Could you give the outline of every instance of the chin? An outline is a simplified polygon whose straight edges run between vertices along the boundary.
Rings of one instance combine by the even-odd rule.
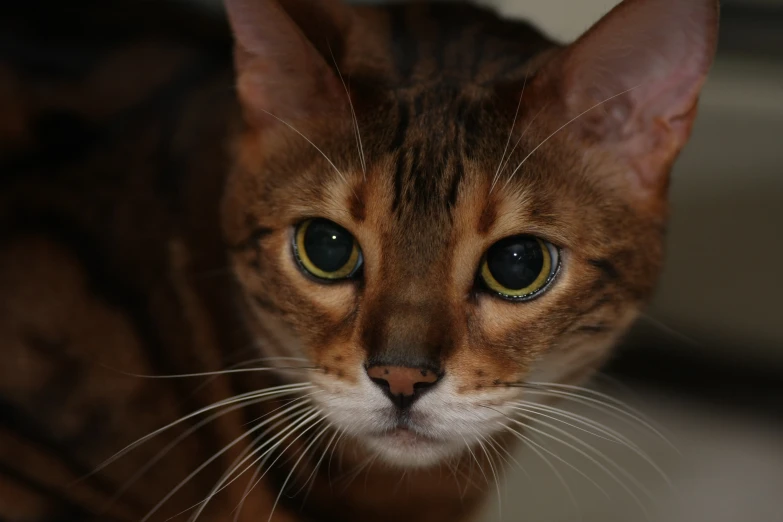
[[[401,468],[424,468],[433,467],[449,459],[459,455],[464,448],[464,442],[449,441],[432,438],[407,428],[397,428],[390,431],[362,437],[362,441],[370,452],[376,455],[386,463]]]

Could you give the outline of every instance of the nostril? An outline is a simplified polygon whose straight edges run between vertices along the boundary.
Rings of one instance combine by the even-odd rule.
[[[423,393],[434,386],[440,378],[439,374],[427,368],[415,368],[395,366],[375,366],[367,368],[368,377],[385,392],[388,397],[400,408],[405,408],[409,406]]]
[[[422,392],[432,387],[436,384],[437,384],[437,380],[432,382],[418,382],[414,384],[414,393]]]
[[[377,385],[382,388],[390,391],[390,386],[389,382],[382,378],[378,378],[370,377],[371,381],[375,383]]]

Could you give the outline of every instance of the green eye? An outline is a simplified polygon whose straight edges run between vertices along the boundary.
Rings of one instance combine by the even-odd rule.
[[[321,218],[307,220],[299,224],[296,228],[294,239],[294,250],[295,256],[301,267],[307,272],[317,278],[331,281],[349,278],[354,275],[361,266],[362,262],[361,251],[356,240],[347,230],[333,222]]]
[[[491,247],[487,252],[481,266],[480,277],[487,289],[506,299],[515,300],[522,300],[531,298],[542,292],[555,275],[559,266],[559,251],[555,246],[535,236],[520,235],[503,239]]]

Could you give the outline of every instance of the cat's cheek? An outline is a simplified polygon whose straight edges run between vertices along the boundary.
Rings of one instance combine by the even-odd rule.
[[[316,372],[312,375],[311,382],[319,389],[313,396],[313,400],[320,405],[332,423],[337,426],[356,436],[362,436],[374,433],[379,433],[394,427],[395,423],[394,411],[385,395],[368,378],[362,378],[364,373],[362,365],[356,365],[353,369],[345,368],[346,374],[342,374],[338,372]],[[356,375],[355,379],[347,378],[347,375]]]
[[[366,379],[364,367],[365,353],[353,342],[349,340],[343,341],[341,336],[334,342],[323,344],[319,343],[311,347],[311,358],[318,369],[318,375],[314,376],[314,380],[319,379],[326,389],[334,391],[358,385],[362,379]]]
[[[526,378],[527,382],[554,383],[572,385],[579,385],[585,382],[604,364],[611,353],[612,349],[636,319],[640,312],[639,307],[629,307],[611,319],[611,327],[607,327],[606,331],[600,333],[574,334],[567,338],[559,340],[557,347],[538,360],[531,368]]]
[[[537,345],[546,343],[552,335],[547,326],[556,307],[556,296],[548,295],[538,299],[525,302],[517,302],[509,301],[490,295],[483,295],[479,298],[473,318],[475,325],[481,332],[481,340],[476,342],[480,342],[484,348],[496,353],[498,347],[504,346],[510,349],[530,351],[537,349]]]
[[[269,364],[274,366],[283,367],[290,365],[290,357],[310,359],[309,350],[286,322],[272,314],[267,313],[262,310],[254,310],[254,316],[250,322],[255,334],[257,348],[262,356],[270,360]],[[294,382],[301,380],[301,372],[286,372],[285,375]],[[278,362],[273,358],[281,358]]]

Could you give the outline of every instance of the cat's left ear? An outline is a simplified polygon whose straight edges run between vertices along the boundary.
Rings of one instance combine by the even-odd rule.
[[[633,181],[643,193],[661,195],[665,192],[671,165],[689,137],[699,94],[713,60],[716,49],[719,9],[717,0],[625,0],[568,48],[557,62],[560,94],[570,118],[580,116],[574,123],[575,128],[600,146],[607,147],[611,154],[619,156],[631,166]]]
[[[235,39],[235,55],[238,94],[246,116],[254,125],[273,126],[281,121],[288,123],[323,115],[345,101],[345,94],[335,70],[335,64],[341,57],[346,33],[350,24],[351,9],[339,0],[224,0]]]

